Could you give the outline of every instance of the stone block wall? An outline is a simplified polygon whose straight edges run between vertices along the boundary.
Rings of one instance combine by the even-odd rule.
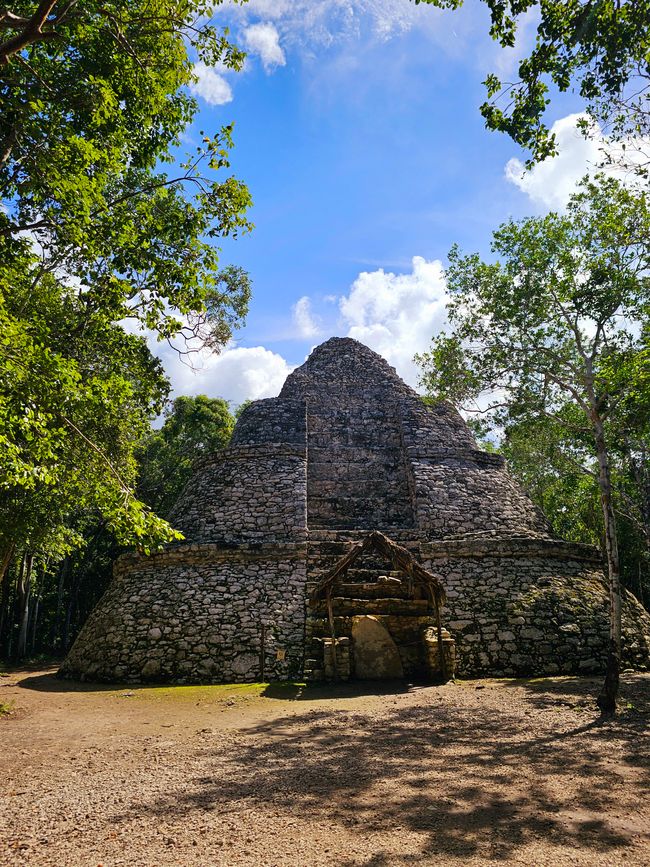
[[[313,398],[309,403],[307,448],[308,452],[307,486],[308,524],[310,528],[339,528],[412,527],[414,522],[407,467],[401,447],[400,434],[394,409],[386,400],[374,402],[363,414],[357,425],[350,424],[349,412],[342,406],[314,402]]]
[[[201,543],[278,542],[304,539],[306,534],[306,455],[304,447],[287,445],[265,446],[238,445],[230,447],[198,468],[169,516],[171,524],[183,533],[188,541]]]
[[[476,450],[448,451],[417,456],[410,454],[415,485],[417,526],[428,534],[429,538],[449,538],[470,532],[482,534],[492,531],[545,536],[549,535],[549,523],[526,494],[505,471],[503,458]]]
[[[447,605],[443,613],[445,626],[456,640],[457,672],[462,676],[494,675],[515,676],[600,673],[604,671],[608,645],[609,627],[608,593],[600,562],[589,547],[551,541],[496,539],[422,545],[423,566],[443,579],[447,592]],[[650,656],[650,615],[629,593],[625,593],[623,610],[624,666],[646,670]]]
[[[224,551],[209,545],[190,545],[146,558],[129,555],[117,561],[113,582],[83,628],[61,670],[61,676],[99,681],[205,683],[216,682],[249,682],[261,679],[264,652],[264,680],[300,679],[303,670],[306,572],[304,546],[264,546]]]
[[[245,408],[237,422],[231,441],[231,446],[256,445],[271,443],[276,444],[304,446],[306,434],[306,405],[304,399],[288,399],[270,398],[256,401]]]
[[[400,420],[406,447],[413,450],[413,454],[426,455],[432,450],[453,448],[461,450],[476,449],[476,441],[464,420],[452,405],[445,401],[434,404],[425,404],[421,397],[406,385],[399,393],[399,408]]]
[[[313,352],[307,364],[289,375],[278,401],[304,401],[306,405],[308,470],[307,494],[309,527],[339,529],[401,528],[414,526],[411,482],[403,448],[398,403],[402,396],[412,393],[387,362],[356,342],[344,339],[331,341]]]

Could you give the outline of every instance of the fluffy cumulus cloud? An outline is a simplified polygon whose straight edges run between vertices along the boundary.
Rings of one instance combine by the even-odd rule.
[[[413,362],[414,354],[428,349],[432,337],[446,327],[446,286],[442,264],[437,260],[429,261],[415,255],[409,273],[398,274],[382,269],[360,273],[345,295],[321,297],[321,316],[312,311],[313,299],[303,295],[292,307],[293,336],[296,340],[320,342],[331,336],[350,336],[369,346],[389,361],[404,380],[414,387],[418,386],[419,370]],[[160,358],[171,381],[174,396],[201,394],[224,398],[237,405],[248,399],[257,399],[276,396],[293,367],[283,356],[262,346],[241,347],[231,344],[219,355],[205,355],[200,352],[183,359],[167,344],[155,342],[154,335],[147,333],[151,349]],[[330,311],[336,304],[336,322]],[[129,321],[123,327],[134,330]]]
[[[312,312],[311,307],[311,302],[308,296],[302,296],[292,308],[292,321],[297,330],[298,336],[302,338],[311,338],[317,336],[320,331],[318,321]]]
[[[246,20],[257,18],[275,22],[289,40],[325,44],[329,44],[343,37],[356,35],[362,30],[368,28],[380,36],[387,38],[397,32],[404,32],[422,20],[424,10],[418,10],[415,5],[401,0],[291,0],[250,0],[245,5],[231,10]]]
[[[190,90],[192,94],[201,98],[211,105],[221,105],[232,101],[233,97],[231,87],[224,77],[201,61],[194,64],[194,72],[198,79],[190,85]]]
[[[418,383],[419,371],[413,361],[414,353],[426,350],[433,335],[445,327],[446,286],[442,264],[439,260],[429,261],[416,255],[412,260],[412,271],[404,275],[380,270],[361,273],[353,283],[348,294],[339,299],[339,309],[348,335],[369,346],[388,360],[405,380],[414,387]]]
[[[266,72],[270,72],[278,66],[284,66],[286,62],[285,56],[280,44],[278,31],[271,22],[254,24],[246,28],[243,35],[245,47],[251,53],[258,55]]]
[[[190,364],[184,363],[170,347],[158,348],[157,353],[162,360],[172,384],[174,396],[183,395],[205,394],[211,397],[222,397],[237,405],[248,399],[253,400],[276,396],[292,368],[283,357],[261,346],[247,348],[231,346],[218,355],[193,356]]]
[[[526,171],[522,162],[514,157],[506,164],[505,173],[507,180],[514,184],[536,204],[548,209],[562,209],[581,178],[586,174],[594,174],[603,160],[603,149],[608,143],[596,130],[590,138],[585,138],[577,126],[578,122],[585,115],[573,114],[554,122],[551,130],[556,136],[558,155],[534,166],[532,170]],[[629,161],[647,159],[643,152],[648,150],[648,143],[628,141],[626,145],[626,154]],[[618,176],[625,181],[633,181],[633,176],[628,172],[622,172],[614,168],[607,168],[608,172]]]

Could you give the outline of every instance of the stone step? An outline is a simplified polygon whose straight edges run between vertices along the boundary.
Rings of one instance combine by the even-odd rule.
[[[325,612],[318,616],[309,618],[308,627],[312,640],[330,638],[330,623]],[[435,617],[431,614],[427,612],[414,615],[407,615],[409,628],[421,634],[429,627],[435,626]],[[335,615],[334,619],[335,633],[338,637],[351,634],[353,615]],[[396,616],[391,614],[386,616]]]
[[[338,483],[363,481],[368,479],[371,472],[367,460],[328,461],[315,461],[310,458],[307,472],[309,484],[325,481],[334,481]],[[386,455],[379,461],[372,462],[372,473],[379,472],[393,476],[401,466],[400,460]]]
[[[373,598],[354,598],[337,596],[332,598],[332,607],[334,616],[349,616],[387,614],[399,616],[418,616],[425,615],[429,609],[429,603],[426,599],[416,600],[393,597]],[[325,602],[320,602],[314,609],[314,616],[327,616],[327,607]]]
[[[364,586],[378,584],[378,577],[385,576],[401,580],[403,585],[408,586],[408,578],[402,574],[386,568],[386,563],[378,563],[372,568],[360,570],[351,568],[342,574],[339,579],[339,584]],[[316,583],[332,569],[339,560],[335,559],[327,562],[309,564],[309,580]],[[388,581],[379,586],[387,587],[391,586],[400,587],[393,581]],[[347,591],[339,595],[348,595]],[[399,592],[398,596],[403,595]]]
[[[390,568],[392,564],[383,563],[383,567],[379,568],[375,566],[370,567],[366,566],[358,567],[353,564],[347,571],[347,576],[350,582],[369,583],[376,581],[378,576],[386,576],[392,578],[401,579],[405,577],[400,571]],[[365,562],[368,558],[364,557],[360,562]]]
[[[308,476],[307,481],[307,498],[336,502],[350,498],[355,503],[367,503],[371,501],[386,501],[373,503],[373,510],[384,509],[388,506],[393,508],[411,509],[408,485],[406,480],[386,478],[377,478],[375,474],[379,472],[373,468],[367,476],[354,479],[342,478],[314,479]]]
[[[405,501],[394,485],[387,484],[383,482],[343,485],[333,485],[331,491],[323,490],[308,486],[308,512],[315,512],[324,509],[337,513],[350,514],[357,513],[380,512],[385,516],[391,514],[411,514],[410,502],[407,496]],[[383,499],[380,503],[373,502],[377,499]],[[372,508],[367,507],[370,501]],[[362,494],[358,493],[361,486]]]
[[[398,451],[400,447],[399,433],[395,430],[389,432],[384,429],[370,427],[366,428],[352,427],[348,424],[337,429],[328,429],[321,431],[308,431],[308,449],[317,448],[329,451],[330,456],[335,449],[343,448],[354,449],[380,449],[388,451]]]
[[[367,583],[346,583],[336,584],[336,591],[337,597],[364,599],[380,599],[384,598],[405,599],[410,598],[409,588],[406,584],[398,585],[390,583],[386,584],[379,584],[375,582]]]

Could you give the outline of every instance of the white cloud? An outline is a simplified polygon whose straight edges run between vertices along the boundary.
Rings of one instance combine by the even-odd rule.
[[[244,32],[244,42],[248,51],[259,55],[265,71],[269,73],[275,68],[286,64],[285,56],[279,42],[279,35],[275,26],[271,23],[257,23],[246,28]]]
[[[331,44],[334,40],[357,35],[361,29],[368,27],[378,36],[387,38],[397,32],[404,32],[426,17],[429,10],[417,7],[406,0],[292,0],[250,0],[246,5],[230,10],[247,20],[256,17],[274,21],[281,27],[282,33],[296,40],[301,38],[317,44]],[[430,15],[437,11],[431,10]]]
[[[302,296],[292,308],[292,319],[294,324],[298,330],[298,335],[302,338],[311,338],[317,336],[320,330],[318,323],[313,314],[311,308],[311,302],[308,296]]]
[[[221,105],[232,101],[233,97],[231,87],[224,77],[201,61],[194,64],[194,72],[198,80],[190,84],[190,89],[191,93],[201,98],[211,105]]]
[[[442,264],[439,260],[428,261],[416,255],[412,260],[412,270],[404,275],[382,270],[359,273],[346,295],[321,297],[323,317],[313,314],[311,297],[303,296],[293,305],[292,316],[295,330],[293,336],[302,340],[323,339],[335,335],[344,335],[357,339],[387,359],[407,383],[417,388],[420,372],[413,362],[414,354],[428,349],[432,337],[446,327],[446,286]],[[130,333],[145,334],[153,353],[160,358],[171,383],[174,396],[204,394],[210,397],[222,397],[237,405],[248,399],[254,400],[276,396],[293,367],[283,356],[262,346],[238,347],[232,342],[218,355],[198,351],[183,359],[166,343],[156,342],[155,334],[126,319],[121,325]],[[331,306],[334,301],[338,306],[338,322],[332,321]]]
[[[287,14],[291,9],[292,5],[291,0],[248,0],[245,10],[264,18],[268,19],[279,18]]]
[[[414,353],[427,350],[433,335],[446,327],[446,286],[442,264],[439,260],[429,261],[416,255],[412,260],[412,272],[400,275],[380,269],[372,272],[361,272],[352,285],[349,294],[340,298],[339,305],[348,336],[359,340],[386,358],[410,385],[417,386],[420,371],[413,362]]]
[[[558,155],[534,166],[531,171],[526,171],[520,159],[512,158],[505,167],[505,176],[535,203],[550,209],[562,209],[566,204],[576,185],[585,174],[594,174],[603,160],[604,148],[609,144],[597,129],[590,138],[585,138],[576,125],[586,115],[572,114],[555,122],[551,128],[557,139]],[[636,142],[626,142],[626,154],[629,161],[648,159],[640,153],[649,146],[640,140]],[[619,177],[624,181],[633,182],[635,177],[629,172],[610,167],[606,171]]]
[[[210,397],[222,397],[238,405],[247,399],[256,400],[277,395],[292,368],[283,357],[261,346],[247,348],[231,346],[218,355],[192,356],[192,368],[181,361],[175,352],[168,347],[158,344],[153,350],[162,360],[167,374],[170,378],[175,396],[205,394]]]
[[[323,62],[322,49],[332,49],[334,54],[346,53],[351,44],[383,42],[416,29],[430,36],[439,47],[453,54],[468,28],[475,31],[475,10],[466,11],[462,8],[453,14],[453,34],[449,39],[449,27],[441,28],[440,23],[445,16],[445,11],[428,5],[418,5],[408,0],[251,0],[241,5],[230,0],[220,10],[219,14],[243,29],[260,22],[273,23],[278,33],[283,47],[311,60],[316,60],[318,67]]]

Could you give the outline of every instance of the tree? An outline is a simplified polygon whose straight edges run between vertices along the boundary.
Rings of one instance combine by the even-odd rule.
[[[153,358],[143,338],[126,333],[105,311],[88,311],[79,293],[47,275],[34,286],[26,274],[21,282],[16,278],[10,297],[0,301],[0,328],[2,347],[0,367],[0,536],[5,548],[27,546],[33,553],[42,549],[49,537],[61,541],[67,514],[89,508],[101,511],[122,542],[136,541],[145,549],[178,535],[134,497],[132,489],[136,473],[135,448],[149,428],[149,417],[160,412],[169,389],[159,361]]]
[[[511,418],[535,420],[542,415],[561,427],[588,437],[596,465],[609,577],[611,624],[608,669],[598,704],[605,713],[615,712],[621,649],[620,572],[611,468],[611,430],[633,411],[643,414],[650,406],[648,383],[650,288],[650,207],[646,196],[625,189],[614,180],[601,177],[594,182],[585,179],[571,199],[566,213],[505,223],[494,233],[492,248],[503,260],[487,264],[477,255],[463,256],[457,248],[451,250],[447,275],[451,298],[448,309],[452,332],[435,338],[431,351],[417,358],[423,369],[423,380],[432,394],[477,411],[479,395],[487,402],[483,410],[502,426]]]
[[[105,308],[90,311],[77,291],[47,274],[34,284],[27,269],[16,275],[9,294],[0,297],[0,558],[2,562],[0,620],[5,626],[9,620],[9,564],[15,556],[16,613],[21,625],[17,649],[20,656],[26,652],[32,590],[37,580],[41,585],[48,568],[87,542],[84,526],[101,521],[121,543],[135,543],[144,551],[181,536],[133,495],[136,472],[135,449],[149,428],[149,417],[161,411],[169,387],[160,364],[151,354],[143,338],[125,332]]]
[[[209,324],[215,346],[221,345],[246,310],[248,287],[237,272],[220,272],[214,239],[250,229],[244,213],[251,201],[247,188],[233,177],[223,177],[229,166],[232,126],[225,126],[213,136],[203,135],[202,143],[171,174],[161,169],[174,161],[179,137],[197,112],[197,104],[186,88],[195,78],[190,52],[208,64],[222,63],[235,70],[241,67],[244,55],[204,17],[213,5],[197,0],[83,0],[41,3],[21,2],[0,13],[0,177],[0,251],[5,268],[0,285],[10,286],[12,268],[22,256],[27,231],[40,254],[30,269],[35,281],[45,273],[62,273],[86,287],[85,302],[94,308],[105,301],[124,318],[135,317],[167,339],[180,331],[183,323],[175,310],[199,328]]]
[[[510,472],[521,482],[524,488],[550,521],[555,534],[560,538],[602,547],[602,518],[592,445],[588,432],[584,430],[574,404],[567,401],[564,407],[558,407],[558,415],[562,417],[563,424],[542,415],[532,418],[527,415],[521,419],[510,416],[503,431],[499,451],[506,458]]]
[[[228,444],[236,421],[229,409],[228,402],[220,398],[209,398],[203,395],[192,397],[183,396],[175,399],[161,428],[152,432],[144,442],[139,453],[140,469],[137,490],[139,498],[160,514],[167,514],[176,501],[182,489],[189,479],[196,461],[220,450]]]
[[[72,485],[64,479],[56,488],[40,487],[28,497],[15,496],[5,504],[12,512],[13,543],[19,553],[5,579],[0,600],[0,653],[21,657],[33,651],[60,654],[67,650],[82,624],[110,582],[113,562],[123,548],[124,537],[96,507],[96,493],[86,490],[89,483]],[[138,443],[132,456],[137,465],[136,497],[150,510],[164,517],[189,478],[197,460],[221,449],[228,443],[235,422],[226,401],[199,396],[176,398],[160,430],[150,430],[143,415],[146,428],[134,441]],[[130,540],[133,529],[129,527],[125,537]],[[5,501],[0,496],[0,509]],[[60,496],[67,491],[69,498]]]
[[[499,451],[507,460],[510,471],[521,483],[549,519],[556,535],[560,538],[600,546],[605,557],[605,550],[596,465],[589,431],[576,428],[577,409],[568,401],[558,412],[566,420],[562,426],[544,416],[517,418],[510,415],[502,432]],[[637,596],[642,603],[650,598],[650,522],[647,517],[650,470],[647,459],[649,430],[647,421],[622,420],[618,411],[616,419],[610,418],[608,427],[610,462],[622,584]]]
[[[39,530],[41,502],[49,500],[48,515],[65,516],[72,499],[100,509],[119,537],[147,549],[174,536],[171,529],[133,497],[134,450],[151,413],[159,413],[166,390],[160,370],[141,339],[127,336],[118,324],[130,320],[155,332],[160,339],[198,338],[200,344],[218,351],[246,313],[250,292],[248,277],[239,267],[220,268],[216,239],[250,229],[245,213],[251,199],[245,186],[228,174],[231,125],[208,137],[171,173],[162,169],[174,162],[179,137],[198,109],[186,87],[194,80],[193,57],[239,69],[244,55],[205,17],[212,5],[198,0],[60,0],[56,2],[17,2],[0,12],[0,310],[2,333],[0,361],[0,464],[4,501],[23,504],[17,512],[12,506],[0,533],[13,547],[22,520]]]
[[[650,84],[650,1],[642,0],[621,3],[614,0],[485,0],[491,15],[490,35],[505,48],[513,47],[524,16],[536,15],[537,20],[536,43],[529,55],[520,62],[517,82],[503,83],[496,74],[490,74],[485,82],[489,99],[480,108],[488,128],[507,133],[523,148],[530,152],[530,165],[556,153],[555,138],[543,121],[550,101],[550,85],[564,92],[575,86],[586,104],[592,123],[584,122],[583,131],[588,134],[596,123],[621,145],[621,156],[625,162],[626,139],[650,135],[650,110],[648,99]],[[445,8],[457,9],[463,0],[414,0]],[[640,166],[647,176],[647,160]]]

